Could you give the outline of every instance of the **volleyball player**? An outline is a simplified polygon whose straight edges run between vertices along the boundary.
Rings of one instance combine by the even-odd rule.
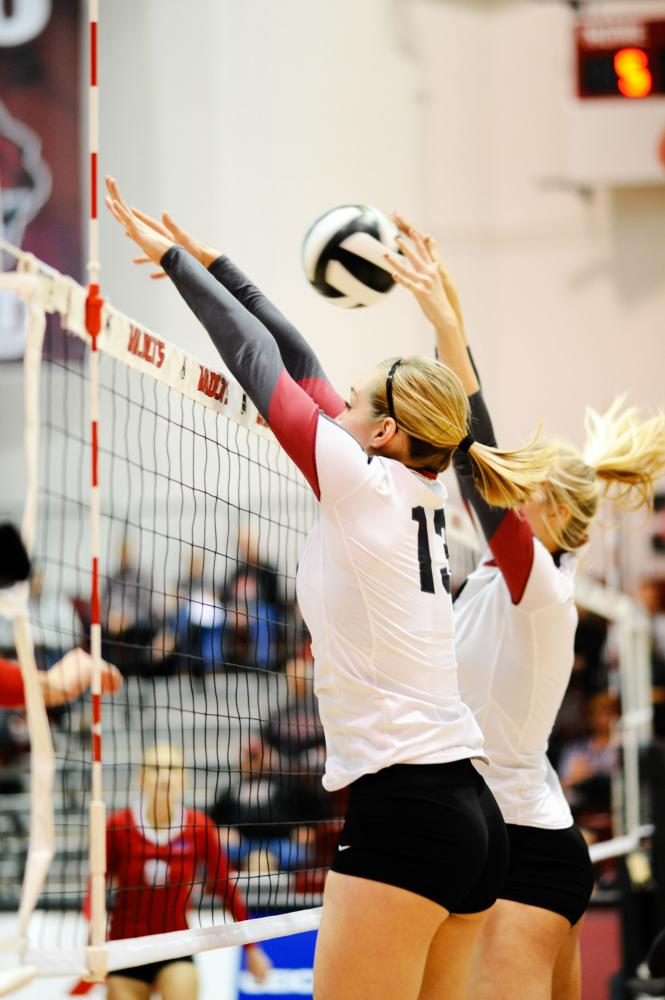
[[[456,290],[438,258],[435,243],[397,216],[404,257],[390,256],[397,281],[412,292],[436,330],[439,357],[458,374],[469,396],[473,442],[468,453],[456,453],[454,463],[462,495],[475,514],[489,546],[455,602],[455,626],[461,690],[483,731],[490,764],[481,768],[508,825],[510,852],[509,874],[482,932],[471,992],[475,1000],[522,996],[535,1000],[573,1000],[580,996],[579,929],[593,887],[593,873],[587,846],[575,825],[557,776],[547,758],[547,742],[571,674],[577,615],[574,599],[575,554],[584,546],[600,500],[608,494],[632,509],[651,503],[654,479],[665,469],[665,416],[643,419],[616,401],[603,417],[588,409],[584,453],[563,442],[556,442],[556,461],[538,494],[519,511],[487,506],[472,458],[477,447],[496,444],[492,424],[467,345]]]
[[[79,647],[71,650],[47,671],[37,674],[46,707],[55,707],[75,699],[89,687],[92,679],[92,658]],[[0,526],[0,589],[28,579],[30,572],[30,561],[19,534],[12,525],[4,524]],[[22,673],[19,663],[0,658],[0,708],[16,708],[25,706],[25,699]],[[116,667],[102,661],[102,690],[106,693],[116,693],[122,682],[122,678]]]
[[[207,885],[222,898],[236,920],[247,919],[245,905],[229,871],[228,861],[221,847],[219,830],[206,814],[183,807],[184,775],[182,755],[175,747],[163,743],[150,749],[143,756],[140,780],[140,798],[132,807],[112,813],[107,822],[107,874],[117,887],[108,938],[114,940],[188,929],[187,912],[198,869],[205,868]],[[191,956],[113,971],[107,978],[109,1000],[149,1000],[154,989],[162,1000],[196,1000],[198,990],[197,969]],[[264,980],[270,968],[268,957],[256,944],[246,947],[248,969],[259,983]]]
[[[328,383],[315,356],[299,334],[228,259],[194,241],[175,226],[165,230],[127,207],[110,178],[108,208],[150,260],[161,265],[207,330],[225,362],[305,476],[319,502],[320,516],[301,557],[297,584],[299,603],[312,637],[316,690],[328,749],[323,783],[330,792],[349,785],[349,805],[344,829],[326,885],[314,970],[316,1000],[430,1000],[465,996],[470,955],[485,914],[503,880],[506,862],[505,830],[494,800],[470,760],[484,757],[480,729],[459,695],[454,647],[450,579],[444,531],[444,488],[436,479],[458,449],[467,447],[468,402],[459,379],[443,364],[424,358],[391,359],[355,382],[345,403]],[[548,451],[532,445],[513,454],[475,445],[473,461],[483,479],[485,500],[511,506],[528,499],[549,468]]]

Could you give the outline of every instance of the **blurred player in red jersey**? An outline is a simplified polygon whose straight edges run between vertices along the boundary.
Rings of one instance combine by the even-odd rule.
[[[208,888],[221,898],[236,921],[247,919],[245,904],[230,872],[227,858],[221,847],[219,830],[205,814],[183,806],[184,774],[182,755],[174,746],[162,744],[145,751],[140,779],[141,795],[134,805],[113,813],[107,821],[107,873],[116,886],[115,905],[110,919],[109,939],[114,940],[188,929],[187,911],[199,868],[204,868]],[[149,1000],[154,989],[162,1000],[195,1000],[198,992],[197,972],[192,956],[113,971],[108,978],[108,1000]],[[247,966],[258,982],[263,981],[269,972],[270,962],[258,945],[248,945]]]

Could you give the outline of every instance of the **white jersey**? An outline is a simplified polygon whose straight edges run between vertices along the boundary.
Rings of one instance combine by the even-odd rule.
[[[505,581],[489,551],[467,581],[455,603],[456,649],[459,663],[461,692],[465,702],[471,707],[484,735],[489,764],[478,768],[492,790],[507,823],[551,829],[568,828],[574,821],[556,774],[546,755],[551,729],[568,684],[573,664],[573,645],[578,617],[574,597],[575,555],[564,554],[559,568],[543,545],[534,538],[533,562],[524,593],[517,604],[513,604]]]
[[[315,666],[315,686],[326,740],[327,756],[323,785],[330,791],[342,788],[362,776],[398,763],[428,764],[484,756],[481,730],[460,695],[453,637],[453,618],[443,514],[445,489],[438,481],[425,478],[396,461],[377,457],[370,459],[351,435],[337,424],[320,415],[316,432],[315,457],[320,493],[320,516],[303,553],[297,576],[298,601],[311,635]]]

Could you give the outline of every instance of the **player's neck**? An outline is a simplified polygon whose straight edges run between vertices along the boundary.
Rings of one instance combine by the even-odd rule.
[[[174,816],[174,811],[168,801],[163,803],[154,803],[146,802],[144,808],[144,816],[147,823],[154,829],[158,829],[169,828],[172,824]]]

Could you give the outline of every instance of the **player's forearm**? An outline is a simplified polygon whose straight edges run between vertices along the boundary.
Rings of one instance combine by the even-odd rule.
[[[286,369],[274,338],[264,325],[254,316],[204,267],[180,247],[174,246],[163,256],[161,264],[184,299],[207,331],[229,370],[253,401],[280,443],[299,467],[318,496],[319,490],[314,454],[319,409],[309,394],[294,381]]]
[[[297,329],[227,256],[219,256],[209,267],[210,273],[253,315],[265,326],[274,337],[286,369],[294,380],[300,384],[328,415],[335,417],[344,409],[344,403],[329,382],[314,351]]]
[[[456,373],[469,397],[479,391],[479,384],[458,319],[451,307],[449,313],[439,319],[435,326],[437,350],[439,360]]]
[[[245,308],[211,273],[180,247],[174,246],[163,256],[161,264],[188,305],[208,332],[220,355],[234,377],[251,398],[264,418],[268,418],[269,405],[274,389],[284,365],[274,338],[262,323]]]
[[[479,494],[474,481],[472,461],[467,453],[458,449],[454,454],[453,463],[460,491],[464,499],[474,507],[483,510],[487,507],[489,520],[488,530],[492,532],[497,528],[501,513],[495,508],[490,508]],[[469,396],[470,415],[469,420],[469,433],[480,443],[496,447],[496,440],[490,415],[481,390],[477,391]],[[470,364],[472,358],[468,355]]]

